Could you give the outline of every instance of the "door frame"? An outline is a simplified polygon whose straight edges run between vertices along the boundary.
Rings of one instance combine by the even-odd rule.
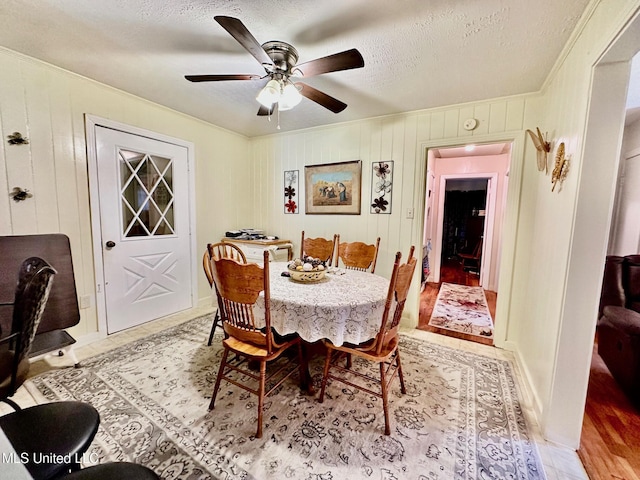
[[[107,314],[105,290],[103,248],[98,177],[98,164],[96,142],[96,130],[98,126],[120,131],[124,133],[145,137],[155,140],[180,146],[186,148],[187,152],[188,199],[191,276],[191,297],[192,309],[197,303],[197,275],[195,221],[195,148],[192,142],[187,141],[148,130],[132,126],[116,121],[85,113],[85,128],[88,168],[88,173],[92,239],[95,279],[96,307],[98,322],[98,332],[107,336]]]
[[[508,342],[508,336],[513,280],[512,272],[515,259],[515,247],[516,243],[518,218],[520,213],[520,204],[521,186],[525,156],[526,132],[522,130],[516,131],[509,130],[499,133],[471,135],[466,142],[459,137],[444,139],[437,139],[421,142],[419,152],[419,171],[416,176],[415,189],[420,199],[420,211],[417,217],[420,221],[420,228],[416,231],[415,243],[421,247],[419,251],[423,251],[425,241],[424,237],[426,212],[427,194],[426,186],[429,167],[429,150],[433,149],[463,146],[467,143],[479,144],[502,143],[512,143],[508,175],[509,179],[506,191],[504,192],[505,208],[502,214],[502,232],[500,240],[500,252],[497,276],[498,287],[496,307],[496,318],[504,319],[496,323],[494,334],[494,345],[500,348],[516,349]],[[419,311],[419,305],[420,299],[418,294],[416,301],[416,311]]]
[[[446,182],[449,180],[479,178],[488,180],[486,206],[485,204],[486,213],[483,232],[482,255],[481,268],[479,274],[479,284],[486,289],[489,285],[489,278],[491,270],[491,255],[493,240],[498,175],[494,172],[490,173],[450,174],[441,175],[437,202],[437,220],[434,237],[432,237],[433,250],[434,282],[440,282],[441,257],[444,216],[445,196]]]

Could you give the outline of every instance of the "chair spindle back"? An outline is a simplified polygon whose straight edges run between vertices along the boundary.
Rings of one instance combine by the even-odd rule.
[[[305,255],[320,259],[328,266],[333,262],[334,254],[337,243],[338,235],[334,234],[333,240],[322,238],[305,238],[305,232],[302,231],[301,243],[300,258],[303,258]]]
[[[222,257],[213,257],[211,262],[212,268],[212,273],[219,298],[223,327],[226,334],[244,342],[252,343],[258,347],[264,347],[271,353],[273,345],[273,339],[270,323],[269,251],[264,251],[264,267],[254,263],[242,264],[235,259]],[[254,312],[254,306],[261,292],[264,292],[265,316],[265,329],[257,324]]]
[[[375,344],[375,349],[378,354],[381,352],[383,347],[398,336],[398,328],[404,308],[409,289],[413,278],[417,260],[413,255],[415,247],[411,245],[407,262],[403,264],[400,263],[401,257],[401,252],[397,252],[391,278],[380,329]],[[395,305],[392,313],[391,310],[395,300]]]
[[[338,234],[338,254],[336,257],[335,266],[338,267],[338,260],[341,259],[345,268],[362,271],[369,271],[374,274],[379,249],[380,237],[378,237],[375,244],[366,244],[363,242],[339,242],[340,238]]]

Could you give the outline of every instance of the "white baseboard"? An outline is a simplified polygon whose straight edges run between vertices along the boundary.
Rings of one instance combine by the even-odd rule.
[[[207,297],[199,298],[198,301],[198,308],[203,308],[210,307],[217,308],[217,305],[216,305],[212,296],[205,296]]]
[[[542,429],[542,403],[540,396],[535,388],[530,371],[526,368],[526,364],[522,357],[516,342],[506,341],[503,346],[504,349],[510,351],[514,354],[515,366],[518,376],[521,380],[520,385],[523,389],[522,394],[527,405],[531,406],[531,408],[538,426]]]

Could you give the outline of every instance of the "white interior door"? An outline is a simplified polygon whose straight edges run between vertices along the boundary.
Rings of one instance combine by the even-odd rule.
[[[188,149],[182,146],[97,125],[95,134],[100,211],[107,332],[112,333],[192,307],[192,281],[188,181]]]

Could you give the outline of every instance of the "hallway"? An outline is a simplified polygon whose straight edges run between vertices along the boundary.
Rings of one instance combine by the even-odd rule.
[[[428,325],[439,291],[442,282],[470,286],[479,286],[479,278],[476,274],[463,270],[459,262],[455,259],[451,259],[444,263],[441,268],[441,283],[427,282],[420,296],[420,307],[418,329],[437,333],[489,345],[493,345],[493,340],[457,332],[450,330],[438,329]],[[488,308],[495,325],[495,316],[497,296],[496,292],[485,290]]]

